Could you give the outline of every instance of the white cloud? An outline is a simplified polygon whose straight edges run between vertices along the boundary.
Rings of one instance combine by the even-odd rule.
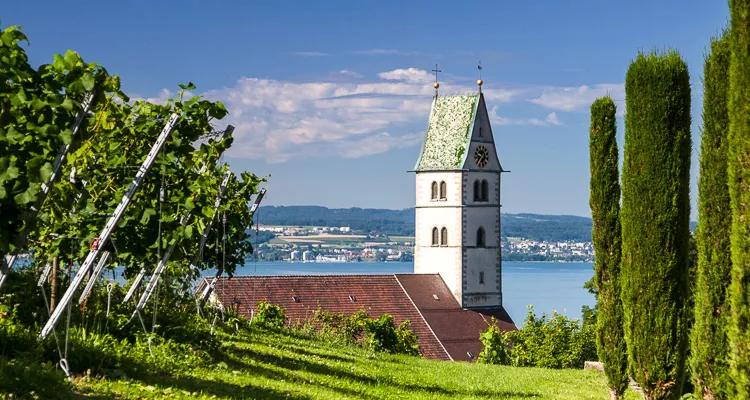
[[[552,113],[548,114],[545,120],[550,124],[553,125],[558,126],[562,125],[558,118],[556,113],[554,112],[550,112]]]
[[[423,133],[414,131],[423,127],[429,112],[433,91],[427,71],[412,68],[381,72],[379,80],[362,82],[293,82],[251,78],[243,78],[232,87],[203,93],[207,98],[224,102],[231,114],[220,123],[235,125],[235,142],[229,153],[230,156],[258,159],[262,158],[269,162],[283,162],[296,157],[324,157],[328,156],[353,158],[386,152],[392,149],[420,145]],[[509,101],[516,92],[494,89],[491,96],[499,101]],[[474,87],[454,86],[450,89],[465,92],[475,91]],[[339,74],[353,76],[357,72],[342,70]]]
[[[360,74],[356,72],[345,69],[344,69],[340,71],[339,74],[352,77],[359,78],[361,78],[364,77]]]
[[[330,54],[322,52],[308,51],[301,51],[303,52],[298,52],[292,53],[297,56],[308,57],[320,57],[329,56]]]
[[[421,133],[413,133],[413,122],[422,125],[429,111],[432,89],[429,85],[404,82],[379,81],[359,83],[343,82],[293,82],[248,78],[240,79],[233,87],[203,93],[209,99],[223,101],[231,113],[221,124],[228,123],[235,126],[235,142],[229,154],[236,157],[263,158],[269,162],[282,162],[295,157],[317,157],[334,156],[354,158],[385,152],[393,148],[416,145],[421,139]]]
[[[129,95],[131,104],[137,101],[145,101],[156,104],[166,104],[167,100],[175,97],[175,93],[165,88],[163,88],[158,92],[156,96],[150,97],[144,97],[137,94]],[[194,94],[190,93],[191,97]]]
[[[391,71],[379,73],[378,75],[381,79],[388,80],[392,80],[405,81],[411,83],[424,83],[431,82],[434,78],[427,71],[414,68],[409,68],[407,69],[398,69]]]
[[[393,56],[420,56],[439,57],[438,55],[419,52],[417,51],[405,51],[393,49],[368,49],[366,50],[360,50],[352,51],[352,54],[359,55],[384,56],[392,55]]]
[[[130,96],[130,105],[137,101],[146,101],[150,103],[163,105],[167,103],[167,101],[171,99],[175,99],[179,97],[179,92],[174,92],[168,89],[164,88],[159,91],[157,95],[152,97],[145,97],[135,94]],[[195,94],[197,93],[187,90],[183,94],[183,99],[189,99],[197,95]]]
[[[609,94],[614,100],[624,99],[624,84],[597,84],[592,87],[585,85],[577,87],[566,87],[544,88],[541,95],[530,100],[533,103],[546,108],[562,111],[579,111],[586,110],[598,98]]]
[[[554,112],[548,114],[545,119],[533,118],[509,118],[498,115],[497,106],[494,106],[488,111],[491,123],[496,126],[515,125],[529,125],[542,127],[551,126],[559,126],[563,125]]]
[[[241,78],[234,86],[204,93],[207,98],[224,102],[231,114],[220,123],[235,125],[235,141],[228,155],[254,159],[262,158],[269,162],[283,162],[296,157],[337,157],[354,158],[386,152],[392,149],[415,146],[421,143],[423,132],[415,132],[423,128],[428,116],[434,88],[429,84],[429,73],[423,70],[409,68],[383,72],[375,81],[342,81],[294,82],[252,78]],[[508,102],[517,92],[494,89],[486,92],[488,99],[492,96],[494,102]],[[457,86],[446,82],[451,91],[472,92],[477,88]],[[354,76],[357,72],[342,70],[338,75]]]
[[[419,146],[423,137],[423,128],[427,119],[434,90],[431,84],[432,76],[424,69],[406,68],[382,72],[373,80],[364,78],[359,73],[344,69],[320,81],[300,82],[252,78],[242,78],[230,87],[202,93],[208,100],[221,100],[230,112],[229,116],[218,123],[216,128],[221,129],[229,123],[235,126],[235,141],[228,156],[255,159],[264,159],[268,162],[284,162],[297,157],[331,157],[354,158],[387,152],[393,149]],[[486,85],[482,90],[491,107],[490,115],[493,125],[524,125],[547,127],[563,125],[557,113],[586,107],[597,97],[609,90],[615,99],[622,85],[597,85],[591,88],[517,87],[509,89]],[[512,101],[530,102],[554,110],[544,117],[520,118],[510,115],[498,116],[498,104]],[[441,94],[476,92],[476,86],[472,84],[462,85],[446,80],[441,87]],[[147,100],[162,102],[176,94],[165,89]],[[358,78],[341,80],[342,76]]]

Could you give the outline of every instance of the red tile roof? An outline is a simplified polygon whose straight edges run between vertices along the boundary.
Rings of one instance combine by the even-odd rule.
[[[498,325],[503,331],[516,330],[516,326],[502,307],[479,310],[462,309],[444,282],[439,275],[423,274],[400,274],[396,276],[409,296],[421,313],[425,320],[449,354],[453,360],[472,361],[467,352],[471,352],[473,357],[477,357],[482,349],[482,344],[479,340],[480,333],[488,327],[493,315],[497,320]]]
[[[220,302],[225,305],[238,304],[239,312],[250,317],[259,301],[264,301],[284,307],[291,323],[301,323],[312,318],[314,311],[320,309],[336,313],[351,314],[363,308],[371,317],[376,318],[385,313],[391,314],[397,324],[407,320],[411,320],[411,329],[417,335],[420,348],[426,358],[445,360],[470,360],[465,352],[470,351],[477,356],[482,346],[478,339],[479,333],[486,328],[490,313],[503,316],[501,326],[504,330],[515,329],[512,321],[502,309],[494,309],[483,313],[461,309],[438,274],[401,274],[396,275],[316,275],[294,276],[238,276],[230,279],[223,277],[217,282],[215,292]],[[440,300],[435,300],[433,294],[437,295]]]

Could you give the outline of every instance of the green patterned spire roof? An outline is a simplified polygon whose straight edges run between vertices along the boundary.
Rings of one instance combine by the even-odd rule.
[[[479,98],[478,94],[468,95],[438,96],[433,102],[421,155],[415,168],[416,171],[440,170],[448,170],[461,168],[476,110],[476,106]]]

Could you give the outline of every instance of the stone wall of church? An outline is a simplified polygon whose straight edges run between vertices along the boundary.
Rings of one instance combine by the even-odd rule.
[[[501,305],[501,278],[499,236],[499,208],[496,204],[486,207],[465,207],[464,212],[464,247],[463,262],[465,271],[462,286],[463,297],[462,302],[463,307],[476,307],[497,306]],[[485,229],[485,241],[483,248],[477,241],[479,226]]]
[[[483,307],[498,306],[502,305],[502,301],[500,288],[501,278],[499,274],[500,270],[499,266],[500,258],[499,248],[485,248],[481,249],[473,248],[465,248],[465,256],[467,267],[467,272],[463,284],[463,298],[462,305],[467,308],[476,307]]]
[[[499,174],[495,172],[475,172],[473,171],[464,173],[464,182],[466,194],[466,204],[471,206],[476,205],[486,205],[497,206],[499,203],[499,189],[498,191],[499,182],[498,178]],[[478,182],[481,189],[481,181],[487,181],[489,192],[487,201],[475,200],[474,191],[474,182]]]
[[[420,172],[416,174],[416,207],[443,207],[450,206],[452,207],[461,206],[463,193],[461,172]],[[438,199],[433,200],[431,197],[432,193],[432,182],[437,183],[439,188],[441,182],[445,182],[447,191],[446,194],[446,200],[441,200],[438,192]]]
[[[415,248],[414,268],[416,273],[439,273],[460,304],[462,293],[462,206],[462,172],[421,172],[416,174]],[[431,199],[431,191],[432,181],[439,184],[446,181],[447,199],[435,201]],[[448,235],[447,245],[432,245],[432,232],[434,228],[438,228],[439,233],[446,227]]]

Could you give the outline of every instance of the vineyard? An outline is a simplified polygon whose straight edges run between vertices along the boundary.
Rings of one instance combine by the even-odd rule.
[[[0,33],[0,331],[0,363],[17,358],[55,362],[67,375],[92,365],[71,363],[68,342],[93,334],[132,342],[145,338],[150,352],[152,339],[169,340],[167,323],[198,318],[205,329],[209,320],[199,317],[201,302],[192,300],[193,283],[203,269],[214,268],[230,276],[253,249],[248,239],[254,210],[264,194],[258,187],[264,180],[249,172],[233,173],[222,157],[232,145],[232,125],[219,125],[228,112],[223,104],[189,94],[197,88],[191,83],[181,86],[177,97],[160,104],[141,100],[133,101],[122,91],[120,79],[96,63],[88,63],[74,51],[54,55],[51,63],[32,68],[23,45],[28,41],[20,27],[10,26]],[[124,289],[116,284],[113,271],[116,266],[129,283]],[[256,205],[248,207],[254,196]]]

